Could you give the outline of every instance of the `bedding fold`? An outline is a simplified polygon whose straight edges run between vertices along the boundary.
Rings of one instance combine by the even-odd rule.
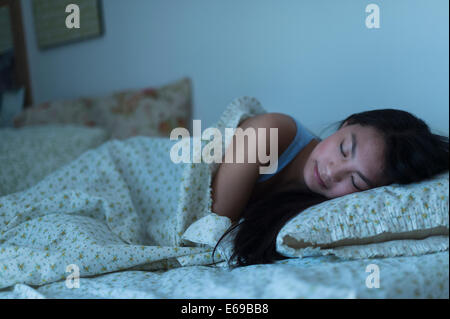
[[[35,185],[25,190],[0,197],[0,289],[16,284],[41,285],[66,279],[71,272],[66,269],[77,269],[82,278],[127,269],[165,269],[187,265],[212,264],[211,247],[201,244],[202,238],[197,238],[192,243],[181,238],[191,224],[211,213],[210,185],[215,166],[207,163],[174,163],[170,158],[170,148],[179,141],[166,138],[138,136],[124,140],[110,140],[96,148],[86,151],[76,159],[51,173]],[[245,97],[231,101],[216,125],[220,129],[236,127],[242,119],[264,111],[257,100]],[[215,261],[221,260],[220,255],[216,255]],[[184,138],[183,142],[189,142],[191,138]]]

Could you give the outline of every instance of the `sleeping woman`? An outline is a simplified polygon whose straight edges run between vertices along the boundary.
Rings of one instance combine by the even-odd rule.
[[[241,147],[244,139],[237,139],[235,134],[226,152],[233,152],[236,158],[243,155],[244,162],[240,163],[235,160],[231,163],[222,162],[212,182],[212,211],[219,215],[230,217],[233,223],[229,230],[223,235],[219,242],[231,231],[235,231],[233,254],[229,262],[241,266],[271,262],[286,258],[276,251],[276,238],[279,231],[290,219],[309,207],[330,199],[394,183],[403,184],[419,182],[449,169],[449,146],[448,137],[432,133],[424,121],[405,111],[393,109],[382,109],[353,114],[338,123],[338,129],[335,133],[323,140],[314,136],[297,120],[287,115],[279,113],[267,113],[248,118],[238,126],[243,129],[252,128],[256,131],[256,146],[259,139],[266,139],[265,145],[269,145],[269,128],[278,128],[278,167],[274,174],[260,174],[259,167],[265,165],[257,160],[255,164],[248,160],[258,153],[257,147]],[[265,128],[266,134],[258,132],[257,128]],[[270,146],[267,150],[267,155],[271,153]]]

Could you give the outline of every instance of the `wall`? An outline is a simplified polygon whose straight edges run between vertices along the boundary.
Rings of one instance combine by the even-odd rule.
[[[106,35],[100,38],[43,51],[38,51],[34,34],[31,1],[21,0],[22,4],[35,102],[88,95],[103,95],[115,90],[161,85],[184,76],[191,76],[194,86],[194,118],[202,120],[203,127],[212,124],[226,105],[237,96],[248,95],[257,97],[268,111],[288,113],[297,118],[317,134],[327,125],[352,113],[370,109],[390,107],[407,110],[424,119],[432,128],[448,135],[449,129],[448,0],[398,0],[394,1],[348,0],[282,0],[230,0],[226,1],[212,0],[102,0]],[[365,25],[365,7],[370,3],[377,3],[381,11],[381,29],[368,29]]]

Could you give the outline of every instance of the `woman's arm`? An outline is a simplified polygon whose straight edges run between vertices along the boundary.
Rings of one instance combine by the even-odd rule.
[[[254,187],[259,176],[259,168],[261,164],[258,158],[258,140],[262,138],[266,139],[266,155],[270,155],[270,128],[278,128],[278,155],[287,147],[294,137],[296,133],[296,126],[294,121],[289,116],[279,113],[266,113],[249,118],[244,121],[238,126],[244,130],[248,128],[254,128],[256,135],[256,147],[249,147],[242,141],[245,139],[237,139],[235,134],[233,137],[233,143],[229,145],[224,156],[231,151],[234,151],[233,163],[225,163],[224,158],[212,182],[212,211],[216,214],[229,217],[233,222],[238,221],[252,193]],[[244,159],[244,163],[236,163],[236,157],[238,152],[244,154],[240,154]],[[256,159],[256,163],[248,163],[248,159],[252,154]],[[258,134],[258,128],[266,128],[266,134]],[[230,149],[234,144],[235,146],[233,150]],[[244,143],[244,145],[237,145]]]

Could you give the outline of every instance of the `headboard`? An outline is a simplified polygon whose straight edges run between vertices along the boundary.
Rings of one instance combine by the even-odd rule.
[[[0,85],[0,94],[2,90],[24,87],[25,92],[24,103],[26,108],[32,105],[32,95],[26,49],[21,7],[19,0],[0,0],[0,8],[4,14],[2,22],[7,23],[9,19],[10,30],[8,27],[2,28],[3,30],[2,36],[10,39],[12,45],[10,48],[3,46],[3,52],[0,52]]]

